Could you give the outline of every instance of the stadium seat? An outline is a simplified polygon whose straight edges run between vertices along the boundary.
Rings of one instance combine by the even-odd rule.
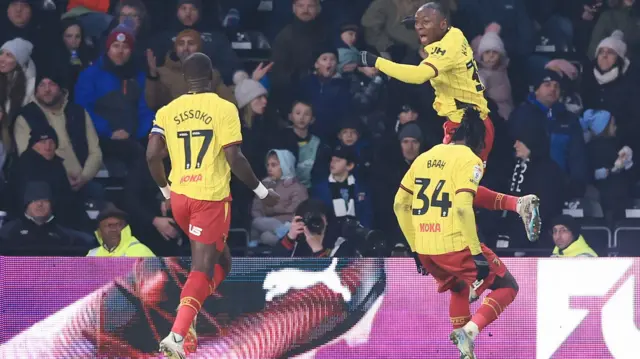
[[[622,256],[626,257],[631,256],[640,256],[640,220],[624,220],[617,223],[614,231],[613,242],[618,256]]]
[[[615,245],[611,229],[607,226],[603,220],[592,218],[587,218],[579,220],[581,227],[581,231],[584,238],[594,251],[600,256],[604,256],[608,255],[609,250],[615,248]]]
[[[590,198],[579,198],[571,201],[567,204],[563,210],[563,214],[571,216],[575,218],[603,218],[604,214],[602,208],[600,204],[597,200]]]

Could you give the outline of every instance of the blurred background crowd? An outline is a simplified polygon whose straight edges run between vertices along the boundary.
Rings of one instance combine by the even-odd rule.
[[[392,210],[393,197],[403,176],[416,156],[441,142],[443,121],[432,108],[434,94],[430,84],[412,85],[390,79],[374,69],[356,67],[360,50],[368,50],[401,63],[418,64],[425,56],[414,31],[401,23],[428,0],[2,0],[0,19],[0,253],[14,255],[172,256],[187,253],[186,237],[175,224],[146,166],[145,147],[155,111],[186,92],[180,61],[197,50],[210,56],[215,67],[214,91],[237,105],[242,123],[242,149],[259,178],[283,198],[276,207],[264,207],[251,190],[232,179],[232,231],[229,242],[235,255],[335,256],[345,239],[362,235],[358,241],[370,242],[369,230],[376,230],[376,244],[352,245],[361,254],[402,254],[405,243]],[[511,195],[537,194],[541,199],[543,234],[539,243],[528,242],[520,220],[514,213],[477,212],[482,239],[501,255],[609,255],[639,255],[640,184],[633,156],[640,144],[640,80],[635,60],[640,58],[640,5],[634,0],[442,0],[452,12],[452,25],[461,29],[473,46],[496,129],[496,140],[482,184]],[[313,238],[300,238],[301,228],[293,218],[298,215],[312,222],[318,214],[329,224]]]

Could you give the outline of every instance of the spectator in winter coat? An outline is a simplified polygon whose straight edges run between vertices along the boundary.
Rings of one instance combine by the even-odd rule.
[[[272,86],[272,91],[277,96],[274,100],[276,107],[284,113],[289,110],[293,99],[297,98],[293,92],[301,78],[307,75],[310,71],[310,67],[315,61],[317,57],[317,51],[332,39],[329,34],[331,33],[328,29],[323,18],[319,17],[321,11],[320,0],[293,0],[293,6],[294,20],[278,33],[274,41],[271,52],[274,65],[270,78]]]
[[[98,41],[100,53],[107,52],[108,47],[105,47],[108,37],[116,27],[124,25],[128,27],[136,42],[136,46],[132,48],[131,58],[133,62],[135,69],[139,71],[145,71],[147,65],[145,53],[148,48],[152,45],[150,21],[147,9],[143,1],[139,0],[122,0],[117,2],[114,11],[112,20]]]
[[[4,18],[0,19],[0,44],[17,38],[21,38],[30,42],[34,47],[34,52],[31,57],[37,66],[43,65],[51,60],[51,53],[55,48],[57,37],[56,29],[58,28],[58,17],[55,11],[41,9],[41,6],[36,6],[36,4],[41,2],[26,0],[8,0],[1,5]],[[8,4],[5,9],[5,4]]]
[[[592,59],[596,57],[597,53],[596,49],[602,40],[612,35],[615,30],[621,30],[624,35],[623,41],[630,47],[629,56],[632,59],[637,58],[640,53],[640,16],[638,12],[640,5],[636,0],[621,0],[613,2],[616,4],[608,10],[604,11],[598,20],[593,30],[587,56]]]
[[[585,69],[583,75],[581,92],[585,109],[602,109],[611,113],[616,119],[616,124],[619,129],[618,134],[620,141],[629,145],[635,151],[640,151],[637,140],[640,136],[640,107],[637,103],[640,93],[640,87],[637,83],[634,64],[627,57],[627,46],[623,40],[623,33],[616,30],[611,36],[604,38],[596,48],[595,57],[590,66]]]
[[[59,51],[60,59],[56,65],[56,69],[66,75],[65,83],[69,85],[69,100],[73,102],[73,90],[80,73],[93,63],[97,56],[95,49],[89,46],[85,41],[85,35],[80,23],[74,19],[71,19],[62,21],[61,29]]]
[[[551,257],[598,257],[597,253],[589,246],[580,232],[580,226],[573,217],[566,215],[559,215],[553,219],[551,223],[553,239],[555,246]]]
[[[156,45],[153,48],[153,52],[159,56],[163,56],[169,52],[173,48],[176,37],[179,33],[187,29],[193,29],[200,33],[202,42],[202,51],[211,58],[213,66],[220,71],[223,79],[226,84],[231,84],[235,73],[242,69],[242,64],[238,57],[232,48],[228,39],[224,33],[216,29],[216,26],[209,21],[205,21],[201,10],[203,5],[201,0],[179,0],[177,9],[175,22],[169,29],[158,34],[155,40]]]
[[[147,103],[151,109],[158,109],[166,105],[176,98],[187,93],[187,84],[182,73],[182,61],[193,53],[202,51],[202,41],[200,33],[192,29],[186,29],[179,33],[176,37],[173,50],[166,54],[163,66],[157,68],[157,60],[153,50],[148,49],[146,54],[148,63],[149,73],[146,83],[145,94]],[[213,73],[212,88],[214,92],[224,99],[231,102],[236,103],[232,90],[225,85],[218,70],[214,69]]]
[[[302,98],[311,103],[314,109],[315,119],[312,130],[317,135],[324,141],[330,143],[335,140],[335,135],[339,128],[339,121],[345,117],[349,110],[350,102],[350,97],[348,83],[337,74],[337,56],[336,49],[328,45],[322,49],[317,51],[315,59],[315,73],[302,79],[300,83],[300,87],[298,92]]]
[[[498,107],[498,112],[501,118],[508,119],[514,106],[513,103],[511,85],[508,77],[507,70],[509,63],[509,59],[505,50],[504,45],[498,33],[490,31],[484,34],[479,44],[476,54],[476,59],[478,63],[480,77],[486,89],[485,94],[490,98],[495,101]]]
[[[295,158],[292,153],[286,150],[271,150],[267,156],[266,162],[268,176],[263,182],[268,187],[273,189],[280,195],[281,199],[277,205],[270,207],[265,205],[256,197],[253,202],[252,211],[252,239],[263,244],[274,246],[278,243],[283,234],[287,232],[289,228],[285,228],[285,223],[291,219],[295,210],[300,203],[308,198],[307,189],[295,178]]]
[[[31,131],[37,127],[51,127],[55,130],[58,141],[56,153],[62,160],[71,186],[74,191],[79,192],[86,198],[103,199],[103,190],[101,185],[92,181],[101,167],[102,163],[102,153],[99,146],[99,141],[92,121],[85,109],[74,103],[69,103],[64,74],[54,72],[48,73],[41,71],[38,75],[36,94],[35,100],[23,108],[16,120],[14,131],[18,153],[21,154],[28,149]]]
[[[3,89],[0,93],[0,169],[3,167],[7,154],[13,152],[13,139],[10,131],[13,127],[14,121],[22,106],[26,105],[32,101],[34,97],[36,76],[36,69],[34,64],[30,57],[33,47],[31,43],[21,38],[18,38],[5,42],[0,49],[0,88]]]
[[[65,247],[74,247],[74,250],[86,250],[95,243],[95,239],[89,234],[73,230],[58,224],[58,219],[53,215],[52,196],[51,190],[47,182],[36,182],[27,183],[20,217],[3,225],[0,231],[0,253],[7,255],[15,255],[18,251],[24,255],[52,255],[52,251],[57,255],[72,255],[77,253],[65,252]]]
[[[13,213],[23,213],[23,199],[29,189],[26,184],[33,181],[41,181],[47,183],[52,192],[53,212],[58,219],[60,224],[79,230],[91,230],[92,225],[84,209],[84,203],[83,198],[72,190],[62,159],[56,155],[56,149],[58,145],[58,140],[55,130],[48,126],[38,126],[32,130],[27,150],[22,154],[11,169],[9,177],[10,186],[13,197]]]
[[[512,133],[521,133],[521,128],[527,128],[532,125],[541,127],[548,137],[550,145],[550,156],[570,178],[571,184],[572,197],[583,197],[586,184],[589,178],[585,144],[578,117],[567,110],[563,104],[559,102],[561,77],[554,71],[546,70],[544,74],[539,80],[535,87],[535,92],[530,94],[527,100],[513,111],[509,120]]]
[[[515,214],[507,213],[508,232],[511,239],[510,247],[523,248],[540,245],[550,247],[551,243],[549,236],[544,233],[549,233],[550,227],[545,227],[547,222],[556,216],[561,214],[565,200],[571,199],[565,197],[566,186],[568,186],[568,177],[556,162],[551,158],[549,136],[545,128],[534,121],[526,122],[513,122],[508,122],[511,137],[515,140],[514,146],[515,152],[515,163],[510,183],[509,194],[516,196],[521,196],[526,193],[536,194],[540,199],[540,213],[542,220],[543,228],[541,229],[542,237],[539,244],[530,244],[521,223],[521,219]]]
[[[127,222],[127,214],[109,203],[99,214],[97,220],[99,224],[95,234],[100,246],[93,249],[88,252],[87,256],[92,257],[155,257],[155,255],[148,247],[137,240],[131,233],[131,229]]]
[[[357,156],[354,149],[342,146],[338,146],[334,150],[330,166],[330,174],[327,179],[314,184],[312,191],[312,197],[322,200],[329,209],[330,217],[329,222],[338,221],[345,218],[357,219],[365,227],[370,228],[373,223],[372,212],[372,202],[371,193],[367,191],[366,186],[355,178],[351,173],[356,166]]]
[[[595,181],[596,186],[600,193],[600,202],[604,210],[605,218],[609,220],[610,224],[625,217],[625,210],[630,191],[631,179],[629,171],[633,165],[632,155],[633,151],[616,137],[616,120],[609,112],[602,110],[586,110],[580,121],[585,133],[585,137],[588,138],[587,147],[591,168],[592,177]]]
[[[397,222],[396,217],[393,212],[393,208],[387,204],[392,202],[402,179],[410,167],[412,163],[423,151],[423,135],[421,129],[415,121],[413,121],[401,126],[396,138],[395,146],[385,146],[386,157],[380,159],[380,162],[374,165],[375,176],[376,180],[373,184],[376,195],[374,198],[374,215],[376,228],[385,232],[389,239],[388,244],[392,246],[398,243],[404,244],[406,242]]]

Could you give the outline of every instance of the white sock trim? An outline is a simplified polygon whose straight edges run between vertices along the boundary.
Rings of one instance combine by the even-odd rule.
[[[471,340],[475,340],[475,339],[479,333],[479,329],[477,325],[477,324],[472,321],[469,321],[463,328],[463,330],[473,339]]]

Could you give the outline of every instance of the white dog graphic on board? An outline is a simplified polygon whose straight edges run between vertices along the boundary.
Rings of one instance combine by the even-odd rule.
[[[341,295],[346,303],[351,300],[351,293],[348,287],[342,284],[341,280],[336,270],[338,259],[334,257],[329,267],[322,271],[317,272],[288,268],[275,271],[268,273],[263,284],[263,289],[267,291],[265,298],[266,301],[270,302],[276,297],[286,294],[290,289],[298,290],[310,288],[318,284],[323,284],[329,288],[333,292]]]

